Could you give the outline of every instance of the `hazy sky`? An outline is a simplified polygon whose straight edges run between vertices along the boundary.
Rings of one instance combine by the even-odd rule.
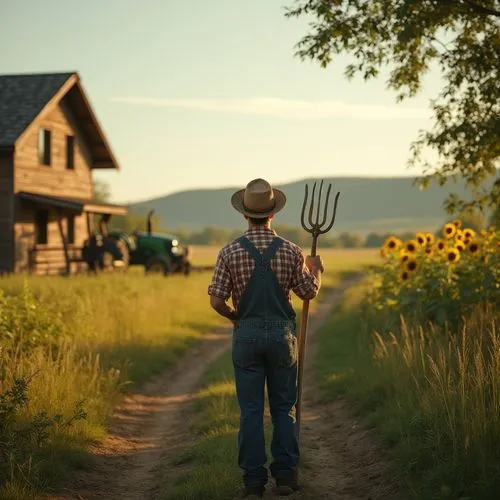
[[[289,20],[284,17],[284,6],[293,4],[293,0],[80,0],[0,0],[0,73],[77,70],[122,168],[120,172],[102,172],[97,176],[110,182],[115,202],[142,199],[188,188],[243,185],[252,178],[262,176],[273,182],[283,182],[311,176],[393,176],[418,174],[406,168],[410,144],[420,129],[429,126],[428,97],[437,93],[437,75],[429,75],[425,95],[398,105],[392,92],[387,91],[383,80],[365,83],[361,80],[349,82],[342,76],[346,60],[338,60],[326,70],[311,62],[303,62],[294,56],[294,45],[307,30],[306,20]]]

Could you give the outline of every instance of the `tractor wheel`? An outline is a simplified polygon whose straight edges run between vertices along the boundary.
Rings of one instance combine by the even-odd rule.
[[[157,257],[151,257],[146,264],[145,268],[146,274],[150,274],[152,275],[156,274],[166,276],[171,273],[171,266],[168,260]]]

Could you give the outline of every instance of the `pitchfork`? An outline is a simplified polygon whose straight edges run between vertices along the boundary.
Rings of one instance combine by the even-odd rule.
[[[335,221],[338,199],[341,192],[337,192],[335,198],[333,212],[331,220],[327,226],[328,209],[332,185],[329,184],[326,195],[326,200],[322,219],[320,220],[320,214],[322,193],[324,181],[320,182],[316,211],[315,223],[313,221],[313,214],[315,206],[315,195],[317,182],[313,186],[308,216],[309,228],[306,222],[306,211],[309,193],[307,183],[305,187],[305,196],[301,216],[301,221],[303,229],[312,234],[312,241],[311,256],[316,256],[317,242],[320,235],[329,232],[333,226]],[[309,300],[304,300],[303,304],[300,327],[299,349],[298,372],[298,389],[296,409],[297,435],[299,437],[300,432],[303,379],[304,361],[305,357],[307,328],[309,311]]]

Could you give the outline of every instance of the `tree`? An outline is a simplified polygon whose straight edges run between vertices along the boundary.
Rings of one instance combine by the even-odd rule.
[[[324,67],[328,66],[338,54],[352,55],[354,61],[344,69],[348,79],[360,74],[366,80],[377,77],[385,66],[392,67],[387,83],[389,88],[397,92],[398,101],[414,96],[421,90],[422,79],[432,66],[437,64],[442,73],[444,85],[440,93],[431,103],[434,114],[434,128],[421,132],[411,148],[410,165],[423,167],[424,175],[416,181],[425,188],[433,177],[442,185],[452,178],[462,177],[474,193],[474,199],[465,201],[452,194],[445,203],[449,212],[460,212],[469,207],[494,207],[500,197],[500,178],[497,174],[500,156],[500,0],[295,0],[295,5],[287,10],[286,17],[314,16],[315,20],[310,23],[310,31],[298,44],[297,53],[301,58],[316,60]],[[433,152],[437,154],[437,162],[433,163],[424,157]]]
[[[94,178],[92,182],[93,186],[93,199],[97,201],[105,203],[109,201],[111,197],[110,187],[108,183]]]

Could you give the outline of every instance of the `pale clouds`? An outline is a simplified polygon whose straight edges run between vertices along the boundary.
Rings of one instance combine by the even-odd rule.
[[[390,106],[378,105],[362,105],[350,104],[339,101],[323,100],[313,101],[284,99],[269,97],[262,97],[238,99],[181,99],[130,97],[117,97],[111,100],[115,102],[153,107],[180,108],[201,110],[215,112],[222,112],[266,116],[293,119],[351,118],[367,120],[381,120],[424,119],[430,117],[430,110],[423,108],[410,108],[397,105]]]

